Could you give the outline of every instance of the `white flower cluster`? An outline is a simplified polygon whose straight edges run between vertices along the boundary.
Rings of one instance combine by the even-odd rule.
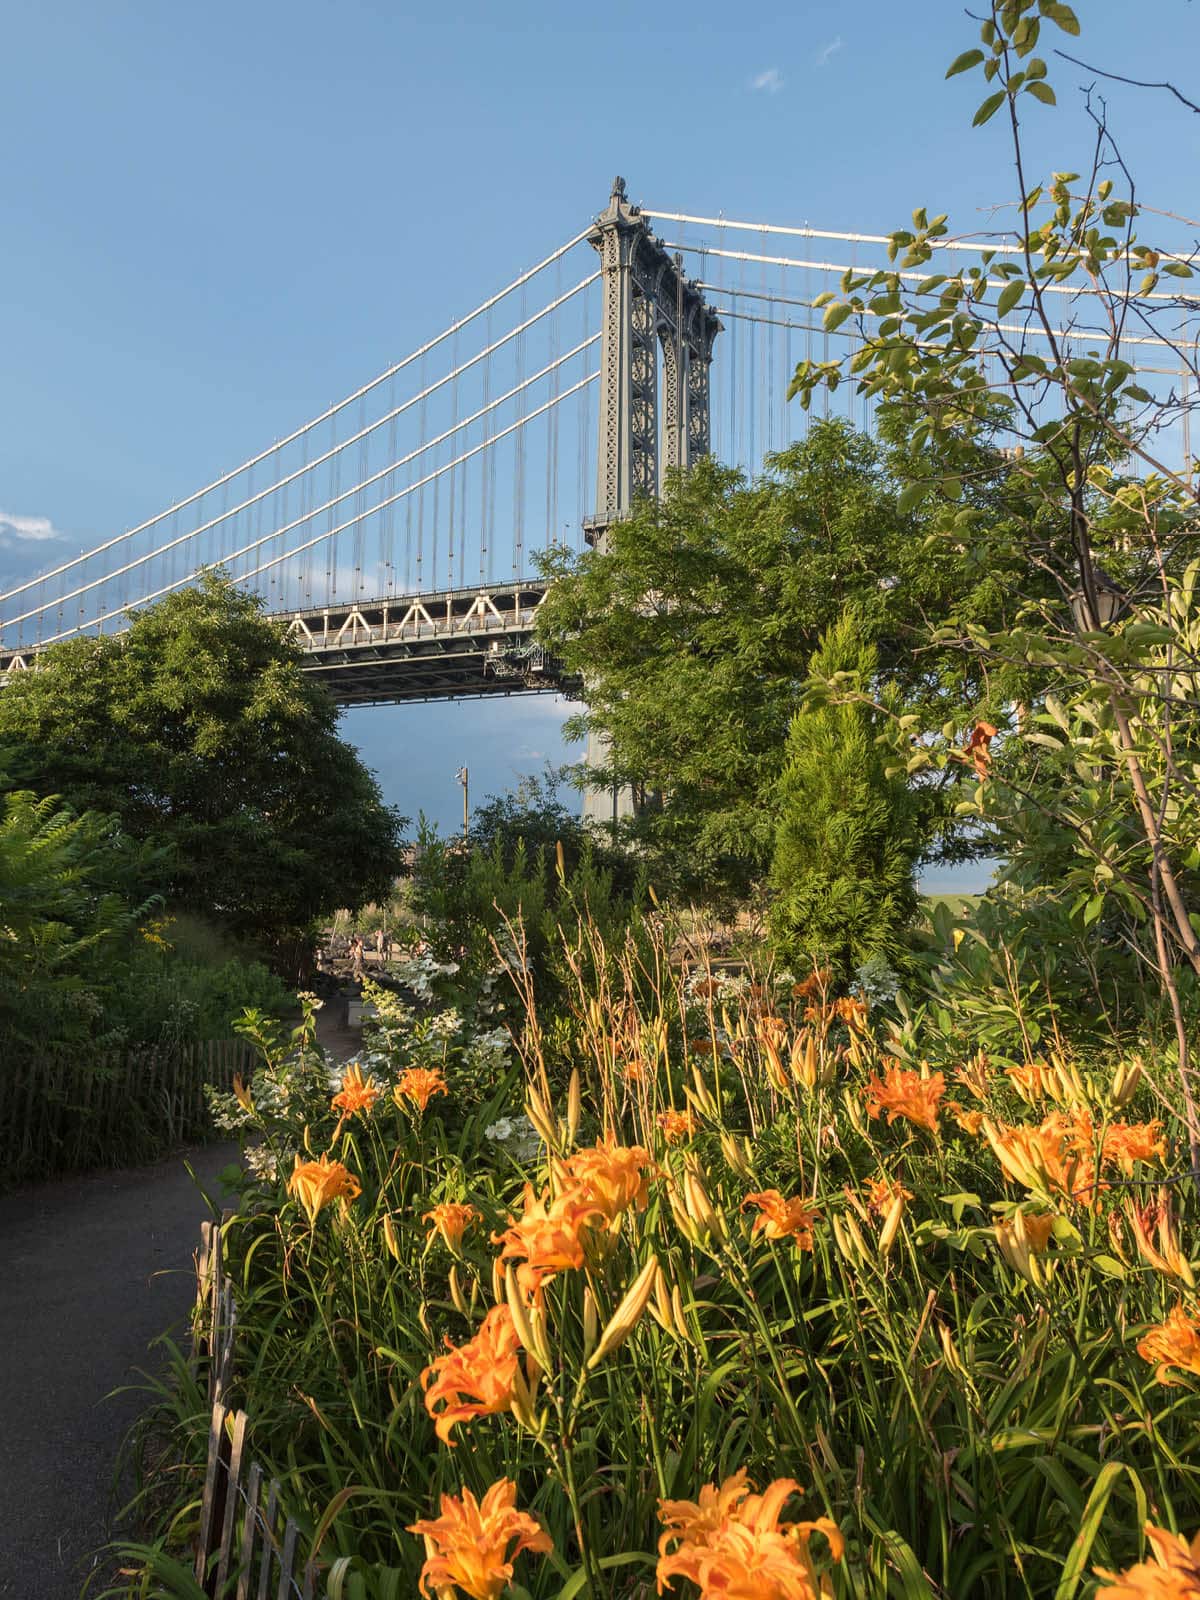
[[[749,976],[739,972],[708,973],[702,968],[696,968],[689,973],[684,983],[684,991],[689,999],[696,999],[701,989],[706,987],[711,980],[716,985],[713,997],[719,1001],[726,1001],[744,996],[751,987]]]
[[[233,1094],[206,1084],[205,1091],[214,1123],[223,1132],[236,1133],[262,1118],[283,1119],[294,1116],[302,1122],[327,1100],[330,1087],[341,1089],[341,1075],[329,1068],[323,1050],[310,1048],[291,1053],[277,1064],[260,1066],[253,1074],[247,1086],[254,1112],[249,1112]]]
[[[395,976],[423,1002],[428,1003],[435,1001],[434,983],[438,978],[449,977],[459,972],[459,964],[455,962],[440,963],[429,953],[415,955],[393,964],[392,970]]]
[[[251,1174],[262,1181],[273,1182],[277,1179],[279,1163],[275,1154],[269,1146],[263,1144],[247,1145],[245,1152],[245,1164]]]
[[[505,974],[503,967],[497,967],[486,973],[480,983],[475,1010],[478,1017],[483,1018],[500,1014],[504,1009],[504,1003],[495,992]]]
[[[205,1085],[205,1093],[214,1126],[220,1131],[227,1133],[237,1133],[248,1121],[247,1115],[233,1094],[220,1091],[209,1085]]]
[[[515,1117],[502,1117],[485,1129],[485,1137],[494,1143],[498,1144],[517,1160],[528,1160],[536,1156],[540,1145],[539,1134],[523,1113]]]
[[[437,1014],[430,1019],[427,1026],[430,1036],[445,1039],[449,1039],[460,1033],[462,1026],[462,1017],[456,1008],[450,1007]]]
[[[463,1053],[463,1065],[477,1076],[502,1076],[510,1064],[511,1039],[507,1028],[498,1027],[493,1029],[477,1033],[468,1041]]]
[[[506,929],[496,933],[496,948],[501,964],[501,970],[507,969],[515,973],[523,973],[528,971],[528,963]]]

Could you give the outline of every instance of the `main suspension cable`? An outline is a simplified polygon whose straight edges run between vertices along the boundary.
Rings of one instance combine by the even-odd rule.
[[[330,419],[345,408],[415,362],[521,287],[584,240],[590,230],[586,228],[464,316],[446,327],[432,339],[320,414],[231,470],[152,517],[15,588],[0,594],[0,602],[31,587],[38,581],[47,581],[147,530],[232,480]]]

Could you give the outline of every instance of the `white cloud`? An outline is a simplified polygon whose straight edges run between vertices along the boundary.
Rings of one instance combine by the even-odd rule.
[[[59,540],[64,537],[53,525],[49,517],[16,515],[0,510],[0,536],[7,539],[34,542],[43,542]]]
[[[833,56],[843,48],[843,39],[839,35],[823,47],[819,52],[816,58],[816,64],[820,67],[825,67]]]
[[[749,87],[756,92],[777,93],[784,87],[784,80],[778,68],[771,67],[759,73],[750,80]]]

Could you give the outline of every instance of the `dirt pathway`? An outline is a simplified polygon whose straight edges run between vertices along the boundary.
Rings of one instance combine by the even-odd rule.
[[[0,1482],[0,1596],[34,1600],[75,1600],[108,1531],[114,1504],[114,1466],[118,1443],[145,1404],[137,1392],[107,1397],[155,1361],[147,1346],[166,1328],[183,1329],[194,1297],[193,1253],[207,1206],[178,1155],[153,1167],[60,1180],[0,1197]],[[224,1195],[216,1176],[238,1156],[236,1146],[222,1143],[191,1151],[185,1157],[219,1205]]]

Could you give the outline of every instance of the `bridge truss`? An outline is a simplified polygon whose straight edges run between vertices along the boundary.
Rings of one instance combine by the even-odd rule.
[[[324,683],[339,703],[346,706],[539,692],[572,693],[578,688],[534,637],[535,615],[547,589],[544,583],[530,582],[481,590],[471,588],[398,600],[386,598],[295,612],[286,623],[286,633],[303,655],[305,668]]]

